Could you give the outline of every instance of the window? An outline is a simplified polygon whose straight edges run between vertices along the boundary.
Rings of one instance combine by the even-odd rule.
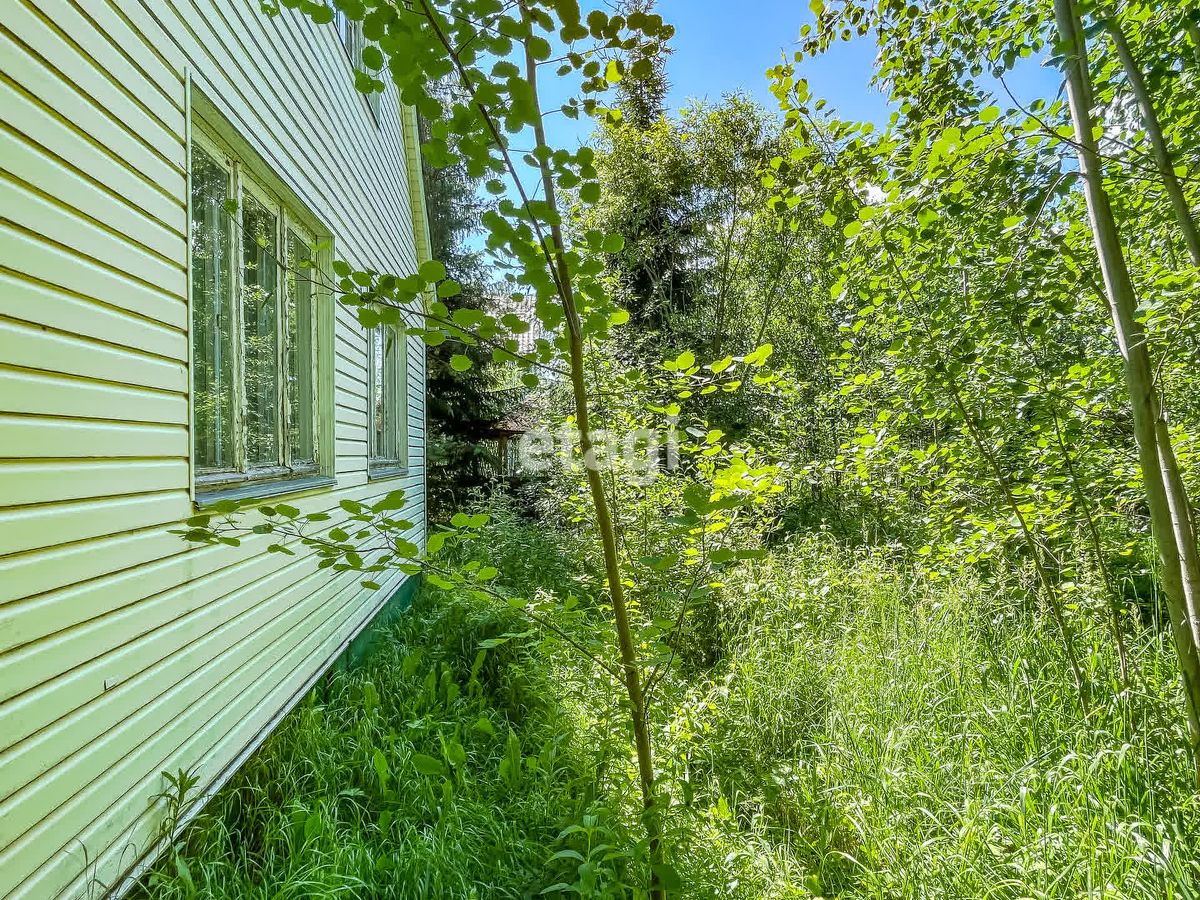
[[[368,436],[370,469],[372,474],[388,474],[390,470],[401,470],[407,467],[407,353],[405,333],[384,324],[368,330],[369,431]]]
[[[352,64],[357,65],[361,59],[362,39],[361,23],[354,21],[343,11],[335,8],[333,23],[343,46],[350,58]]]
[[[361,22],[350,19],[346,13],[335,8],[333,23],[340,41],[348,56],[352,67],[357,71],[362,65],[362,52],[366,44]],[[377,123],[379,119],[381,94],[374,91],[365,95],[358,91],[356,86],[355,91],[363,96]]]
[[[315,375],[316,364],[315,237],[232,156],[194,128],[191,164],[192,237],[191,244],[194,462],[198,487],[209,487],[258,478],[276,478],[318,471]]]

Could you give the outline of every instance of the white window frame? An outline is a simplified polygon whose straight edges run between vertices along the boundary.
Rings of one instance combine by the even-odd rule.
[[[193,446],[191,453],[194,487],[198,496],[205,492],[243,484],[320,475],[325,455],[320,396],[324,382],[318,309],[323,291],[313,290],[312,313],[309,319],[312,373],[311,433],[313,437],[312,460],[293,464],[287,433],[289,411],[286,363],[287,257],[290,251],[289,232],[307,241],[318,275],[324,268],[315,231],[248,169],[249,165],[212,131],[193,118],[190,125],[189,169],[191,164],[191,152],[199,148],[229,173],[227,199],[236,201],[236,212],[231,213],[234,224],[230,231],[229,257],[233,271],[228,281],[232,297],[224,298],[232,312],[235,350],[231,368],[233,383],[233,404],[229,424],[233,431],[233,466],[217,468],[198,467]],[[245,380],[245,326],[241,299],[245,267],[242,242],[243,216],[243,192],[249,193],[276,218],[276,247],[285,270],[276,281],[275,298],[277,401],[279,413],[275,419],[277,464],[251,466],[246,461],[245,418],[247,403]],[[189,242],[189,284],[193,269]],[[195,429],[194,414],[189,421],[189,427]]]

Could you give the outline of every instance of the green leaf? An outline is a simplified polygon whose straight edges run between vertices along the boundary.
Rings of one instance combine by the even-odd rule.
[[[465,749],[462,744],[456,741],[451,741],[446,746],[444,751],[447,760],[451,766],[458,767],[465,765],[467,758],[467,754]]]
[[[744,361],[747,365],[756,366],[760,366],[765,363],[773,353],[773,345],[769,343],[765,343],[757,348],[745,357]]]
[[[462,354],[456,354],[451,357],[450,364],[451,368],[459,372],[465,372],[472,368],[473,363],[470,358]]]
[[[428,260],[420,265],[418,273],[425,282],[430,283],[441,281],[446,278],[447,272],[445,265],[436,260]]]
[[[624,73],[622,63],[616,59],[612,59],[608,61],[605,71],[605,79],[610,83],[616,84],[622,80]]]
[[[837,216],[832,211],[826,210],[821,219],[823,224],[829,227],[835,226],[837,222]]]
[[[419,555],[419,549],[416,544],[405,539],[397,539],[392,543],[392,548],[396,555],[403,558],[414,559]]]
[[[846,224],[843,229],[843,232],[846,238],[854,238],[862,229],[862,223],[859,221],[853,221]]]
[[[585,203],[590,204],[594,204],[600,199],[601,193],[601,189],[598,182],[590,181],[584,183],[581,187],[579,192],[580,200]]]
[[[461,285],[456,280],[448,279],[439,284],[436,292],[438,297],[443,298],[447,298],[459,295],[462,291]]]
[[[404,490],[396,490],[390,492],[383,498],[372,506],[372,512],[379,512],[402,509],[406,501],[406,494]]]
[[[446,774],[446,767],[442,761],[434,757],[420,753],[415,753],[411,758],[412,763],[417,772],[428,777],[444,777]]]
[[[380,785],[383,790],[386,790],[390,774],[390,767],[386,757],[381,749],[376,749],[373,755],[372,762]]]
[[[382,68],[384,64],[384,58],[380,48],[374,45],[366,45],[362,51],[362,60],[365,67],[372,70],[378,70]]]
[[[486,316],[482,311],[473,308],[465,307],[454,311],[452,318],[455,324],[465,328],[473,328],[483,322]]]

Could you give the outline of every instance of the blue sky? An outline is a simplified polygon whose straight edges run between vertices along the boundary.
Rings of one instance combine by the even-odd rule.
[[[674,109],[691,99],[719,99],[722,94],[742,88],[770,108],[775,106],[764,71],[780,62],[784,54],[791,58],[802,25],[814,21],[806,0],[659,0],[658,12],[677,28],[668,69],[673,88],[669,100]],[[819,96],[826,96],[845,118],[886,121],[887,111],[882,94],[868,89],[875,49],[868,39],[837,47],[819,60],[806,61],[801,70]]]
[[[725,93],[743,89],[772,110],[777,106],[769,91],[765,71],[794,53],[801,26],[814,20],[806,0],[658,0],[657,11],[677,28],[667,69],[672,88],[667,102],[676,110],[691,99],[717,100]],[[815,96],[826,98],[842,118],[885,123],[889,113],[883,94],[869,87],[875,53],[874,43],[869,37],[838,45],[819,58],[802,63],[799,74],[808,79]],[[1023,101],[1036,96],[1054,96],[1061,78],[1057,72],[1043,68],[1032,59],[1009,76],[1008,84]],[[550,118],[553,143],[587,139],[591,122],[574,123],[558,115]],[[553,83],[543,84],[543,101],[554,98]],[[1001,106],[1008,106],[1007,96],[1001,95]],[[584,7],[601,5],[593,0]]]

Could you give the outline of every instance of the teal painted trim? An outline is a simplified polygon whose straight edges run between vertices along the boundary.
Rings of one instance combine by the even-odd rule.
[[[316,475],[275,481],[253,482],[223,489],[197,491],[195,498],[195,505],[200,508],[208,507],[224,500],[232,500],[239,502],[276,497],[336,487],[337,481],[332,477]]]
[[[422,583],[422,575],[413,575],[408,578],[382,606],[373,618],[350,643],[335,663],[334,668],[343,671],[358,668],[366,660],[380,634],[408,610]]]

